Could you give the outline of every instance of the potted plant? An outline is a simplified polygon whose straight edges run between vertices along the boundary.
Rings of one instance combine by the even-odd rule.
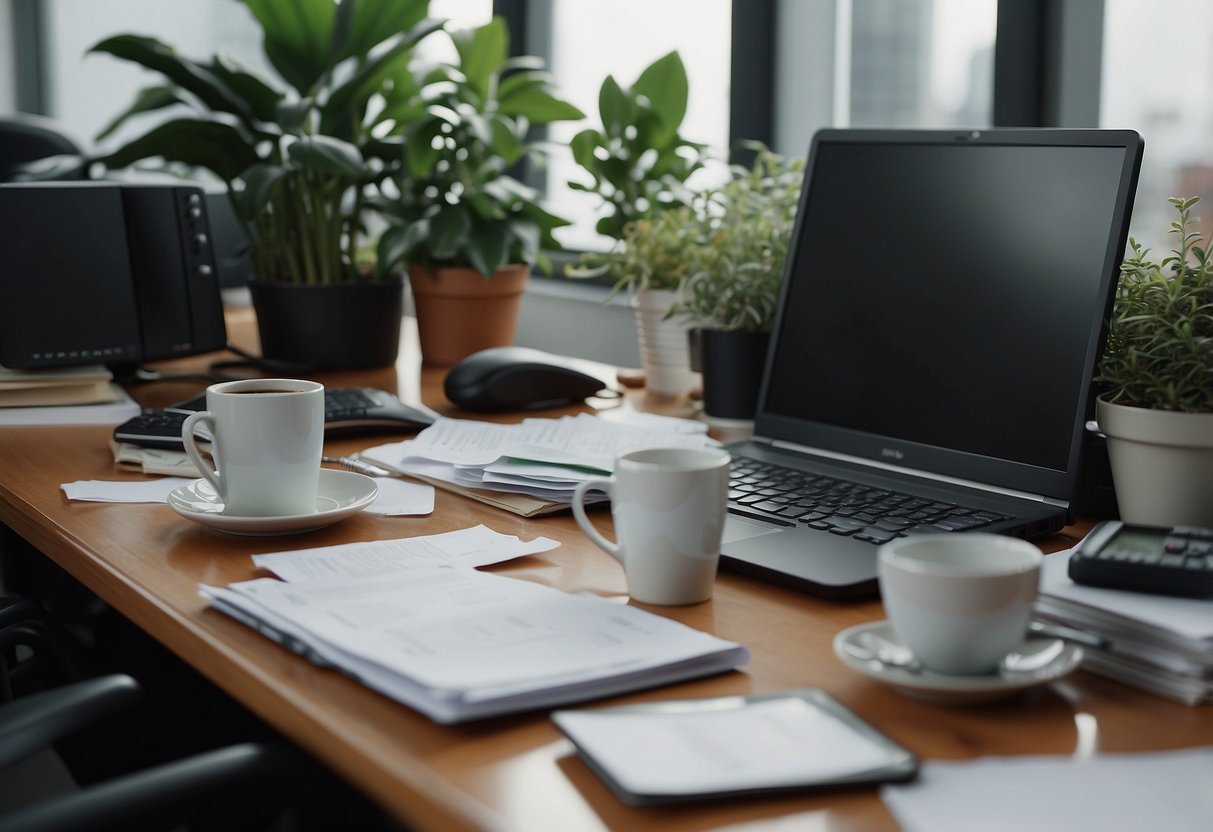
[[[626,288],[636,312],[636,325],[647,391],[667,397],[686,394],[697,382],[686,349],[686,320],[669,314],[688,267],[687,254],[696,248],[692,193],[685,184],[689,176],[703,166],[703,145],[686,140],[679,131],[686,113],[689,89],[685,67],[678,53],[672,51],[645,68],[632,86],[624,89],[611,75],[601,85],[599,95],[600,128],[583,129],[570,141],[574,159],[590,177],[589,182],[569,181],[570,188],[600,195],[606,214],[597,222],[596,231],[617,241],[607,254],[590,253],[565,273],[573,277],[614,276],[616,292]]]
[[[394,181],[399,195],[374,202],[393,225],[379,240],[379,269],[407,262],[418,320],[423,357],[428,364],[449,365],[482,348],[512,344],[521,297],[534,262],[549,267],[545,252],[559,248],[551,231],[569,223],[541,208],[539,193],[521,182],[511,173],[535,155],[538,146],[527,136],[532,126],[584,117],[580,110],[552,95],[550,78],[538,69],[537,58],[509,57],[508,34],[503,19],[497,18],[482,27],[451,33],[459,63],[436,65],[417,80],[421,115],[405,130],[405,164]]]
[[[1123,520],[1144,524],[1213,526],[1213,389],[1213,253],[1205,245],[1190,213],[1198,198],[1170,198],[1179,215],[1170,228],[1179,246],[1168,256],[1156,261],[1134,239],[1130,239],[1131,254],[1122,265],[1107,342],[1100,364],[1099,380],[1107,388],[1097,401],[1098,426],[1106,434],[1118,504]]]
[[[590,175],[590,183],[569,181],[570,188],[600,195],[607,212],[597,223],[598,233],[621,240],[629,223],[667,208],[691,203],[692,193],[685,184],[688,177],[703,166],[704,145],[687,140],[678,133],[686,113],[689,90],[688,76],[677,51],[664,55],[641,72],[634,85],[625,89],[609,74],[599,89],[600,128],[588,128],[575,135],[570,143],[575,162]]]
[[[704,195],[698,203],[701,243],[691,259],[691,269],[684,282],[681,300],[672,309],[689,317],[693,323],[692,348],[693,362],[702,373],[705,415],[723,420],[750,420],[754,416],[760,380],[804,176],[803,158],[785,158],[753,143],[754,161],[750,168],[733,166],[730,179],[723,187]]]
[[[387,365],[395,360],[402,307],[401,277],[372,269],[365,263],[367,196],[404,163],[402,129],[412,115],[416,92],[407,69],[416,42],[442,26],[427,18],[428,0],[364,2],[313,0],[293,3],[287,15],[271,0],[243,0],[262,29],[265,56],[279,77],[266,78],[220,54],[205,62],[189,60],[154,38],[127,34],[108,38],[91,49],[150,68],[164,77],[164,83],[144,89],[98,138],[103,139],[128,119],[182,105],[193,112],[167,120],[97,160],[113,170],[150,158],[209,170],[224,183],[250,242],[255,272],[250,283],[265,357],[307,366],[356,368]]]

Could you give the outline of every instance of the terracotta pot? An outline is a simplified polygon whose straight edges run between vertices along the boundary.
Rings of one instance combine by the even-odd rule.
[[[490,280],[471,268],[440,267],[432,270],[421,266],[410,266],[408,271],[415,304],[423,362],[430,365],[449,366],[480,350],[513,344],[522,297],[532,268],[525,265],[511,265],[498,270]]]
[[[313,369],[358,369],[390,366],[397,358],[403,309],[403,280],[397,276],[382,281],[325,285],[278,283],[251,281],[250,289],[258,323],[262,353],[266,359],[298,365],[297,372]]]

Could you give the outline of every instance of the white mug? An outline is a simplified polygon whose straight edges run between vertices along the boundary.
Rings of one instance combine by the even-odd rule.
[[[1034,602],[1038,594],[1042,553],[1036,546],[1023,540],[989,533],[917,534],[885,543],[879,550],[879,583],[886,611],[895,633],[924,667],[940,673],[955,675],[979,675],[995,672],[1001,659],[1024,640]]]
[[[638,602],[665,605],[696,604],[711,597],[718,563],[726,509],[730,456],[718,449],[651,449],[628,453],[617,458],[612,478],[594,478],[580,483],[573,494],[572,507],[576,520],[589,539],[621,563],[625,571],[629,595]],[[618,542],[610,542],[596,530],[585,513],[584,496],[591,488],[608,493]]]
[[[255,517],[314,514],[324,433],[324,385],[315,382],[289,379],[249,379],[211,385],[206,392],[206,410],[189,415],[181,429],[186,453],[215,490],[227,515]],[[213,437],[212,450],[216,471],[201,457],[195,444],[194,427],[205,424]]]

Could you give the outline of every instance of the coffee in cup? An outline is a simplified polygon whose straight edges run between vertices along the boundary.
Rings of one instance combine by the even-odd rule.
[[[949,675],[979,675],[994,672],[1004,656],[1024,640],[1039,585],[1042,554],[1036,546],[1023,540],[989,533],[917,534],[886,543],[879,548],[879,583],[886,611],[895,633],[925,668]]]
[[[726,509],[730,456],[718,449],[649,449],[625,454],[617,458],[611,478],[594,478],[578,484],[571,502],[576,521],[591,540],[624,566],[629,594],[636,601],[652,604],[679,605],[698,603],[711,597],[718,563]],[[589,490],[603,490],[610,496],[617,542],[609,541],[594,527],[585,513],[584,498]]]
[[[312,381],[285,379],[251,379],[210,385],[206,392],[206,410],[189,415],[182,427],[182,437],[187,454],[214,489],[227,515],[255,517],[302,515],[315,512],[324,430],[324,386]],[[198,425],[206,426],[213,439],[211,452],[215,462],[215,470],[199,454],[194,434]]]

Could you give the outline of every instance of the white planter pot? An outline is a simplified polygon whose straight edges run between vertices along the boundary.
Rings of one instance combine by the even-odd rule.
[[[646,389],[650,392],[667,396],[680,396],[689,392],[697,383],[697,374],[691,370],[687,335],[689,324],[684,317],[665,319],[666,314],[677,298],[676,292],[665,290],[642,290],[633,294],[632,301],[635,313],[640,355],[646,378]]]
[[[1188,525],[1213,527],[1213,413],[1184,413],[1118,405],[1099,400],[1096,405],[1099,428],[1108,438],[1108,449],[1120,516],[1126,522],[1161,526]]]

